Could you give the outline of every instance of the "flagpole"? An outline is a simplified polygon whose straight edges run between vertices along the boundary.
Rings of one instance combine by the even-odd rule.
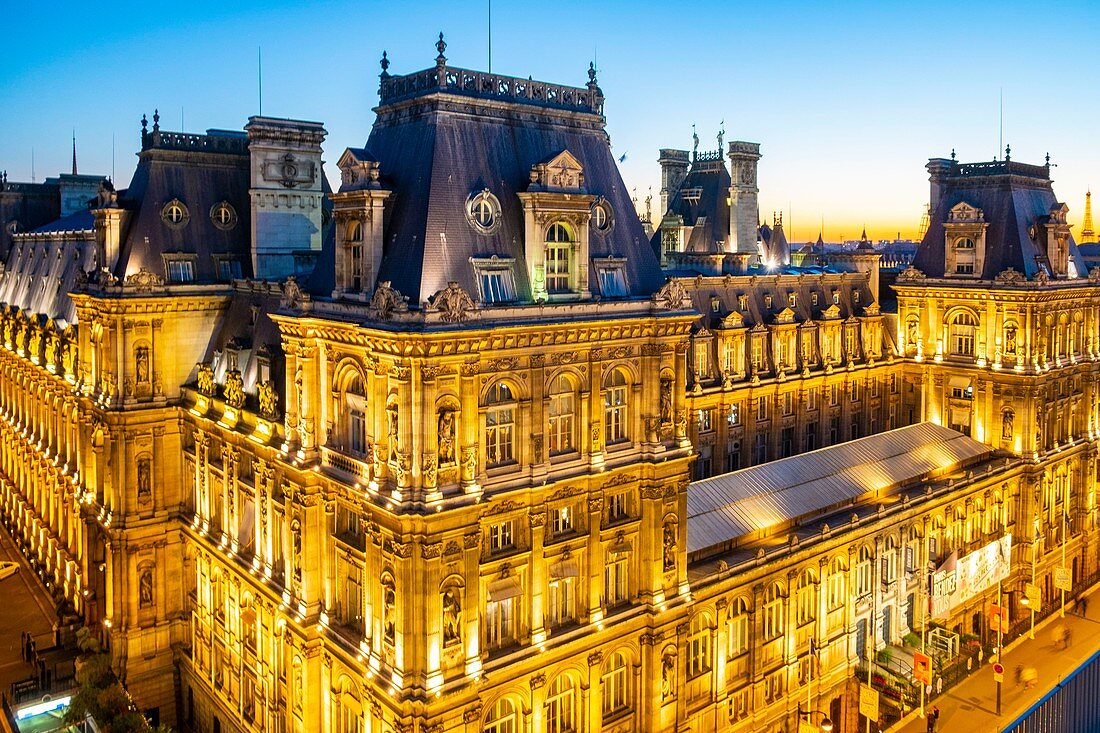
[[[924,527],[922,568],[924,576],[921,583],[920,593],[922,597],[920,606],[921,612],[921,654],[927,656],[926,646],[927,624],[927,619],[929,598],[924,598],[928,590],[929,548],[929,531],[928,522],[926,517]],[[925,705],[926,683],[921,679],[920,690],[920,717],[925,718]],[[929,676],[931,673],[931,667],[929,663]]]
[[[1069,496],[1068,486],[1064,484],[1063,489],[1064,493],[1062,497],[1063,513],[1063,522],[1061,534],[1062,535],[1061,550],[1061,567],[1063,578],[1066,568],[1066,541],[1068,517],[1066,510],[1066,506]],[[1063,582],[1061,590],[1061,602],[1060,617],[1065,618],[1065,588]]]

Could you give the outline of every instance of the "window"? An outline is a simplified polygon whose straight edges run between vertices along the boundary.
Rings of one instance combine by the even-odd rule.
[[[728,650],[728,658],[733,658],[747,652],[749,648],[749,616],[745,599],[739,598],[730,604],[729,617]]]
[[[233,228],[237,222],[237,215],[234,208],[225,200],[214,205],[210,211],[210,218],[213,224],[220,230],[227,231]]]
[[[714,413],[713,409],[706,408],[698,410],[699,433],[706,433],[714,431],[713,413]]]
[[[972,250],[975,248],[975,244],[973,240],[969,238],[962,238],[956,241],[955,246],[957,250]]]
[[[490,389],[486,399],[488,407],[485,414],[485,439],[486,463],[489,467],[514,462],[515,419],[515,397],[506,382],[497,382]]]
[[[695,339],[693,353],[693,362],[694,372],[696,379],[708,379],[711,375],[709,345],[709,341],[705,339]]]
[[[738,309],[743,312],[747,310],[747,296],[741,293],[738,297]]]
[[[794,392],[785,392],[782,397],[782,415],[787,416],[794,414]]]
[[[617,652],[612,654],[605,666],[601,679],[602,701],[601,709],[604,717],[610,717],[621,711],[628,709],[630,705],[628,688],[629,678],[628,661],[622,653]]]
[[[547,230],[545,256],[545,277],[546,289],[548,293],[566,293],[571,291],[571,260],[574,243],[573,235],[564,223],[556,222]]]
[[[769,405],[770,399],[766,396],[761,396],[757,398],[757,420],[760,421],[767,420],[769,416]]]
[[[811,305],[817,306],[819,301],[819,294],[816,292],[811,292]]]
[[[509,645],[514,641],[515,633],[515,613],[514,596],[497,600],[491,600],[486,603],[486,637],[487,645],[491,650]]]
[[[501,699],[494,704],[486,717],[482,733],[520,733],[518,717],[515,706],[507,699]]]
[[[188,259],[172,259],[167,261],[168,281],[172,283],[181,283],[192,282],[194,279],[194,271],[193,262]]]
[[[593,207],[591,220],[593,228],[599,233],[602,234],[609,232],[612,228],[613,222],[610,205],[605,201],[601,201]]]
[[[802,573],[796,593],[796,622],[799,627],[816,619],[817,581],[809,570]]]
[[[468,220],[479,234],[488,234],[494,231],[499,224],[500,214],[500,205],[498,200],[487,188],[470,197],[467,202],[467,216]]]
[[[576,399],[573,384],[567,375],[558,375],[550,384],[548,428],[548,448],[551,456],[572,452],[576,451],[575,436],[575,419]]]
[[[611,523],[627,518],[629,515],[627,503],[627,496],[626,492],[609,493],[606,498],[607,504],[607,512],[608,522]]]
[[[482,303],[503,303],[515,301],[517,297],[516,292],[513,265],[515,261],[511,258],[501,258],[494,256],[487,258],[471,258],[471,262],[475,270]]]
[[[974,356],[975,334],[978,323],[977,318],[968,312],[964,311],[956,314],[951,321],[950,330],[952,354],[963,356]]]
[[[833,305],[840,305],[840,292],[836,290],[832,290],[832,295]]]
[[[628,383],[626,377],[621,369],[614,369],[609,376],[604,390],[605,444],[610,445],[628,440],[627,418],[627,397]]]
[[[858,402],[860,399],[860,388],[861,386],[859,382],[854,381],[849,384],[850,396],[850,402]]]
[[[862,598],[870,594],[872,590],[873,577],[872,554],[870,549],[865,546],[860,549],[858,562],[855,569],[856,579],[856,594],[857,598]]]
[[[220,259],[218,262],[218,276],[220,280],[225,280],[240,279],[242,276],[242,269],[240,260],[230,259]]]
[[[606,298],[617,297],[624,297],[629,295],[623,266],[621,264],[612,266],[608,265],[602,266],[598,265],[596,269],[598,277],[601,295]]]
[[[763,433],[760,433],[755,436],[754,449],[754,463],[758,465],[767,462],[768,447],[767,444],[767,434]]]
[[[780,637],[784,632],[783,603],[782,588],[777,584],[773,584],[768,589],[764,598],[763,619],[763,637],[765,641],[770,641]]]
[[[572,623],[575,619],[576,598],[574,577],[563,577],[550,580],[549,586],[549,622],[551,627],[558,627]]]
[[[698,614],[691,622],[688,640],[688,662],[687,675],[689,679],[696,677],[710,670],[711,666],[710,652],[711,638],[711,630],[708,622],[709,620],[705,614]]]
[[[570,506],[563,506],[551,510],[551,517],[552,521],[551,528],[554,536],[570,533],[574,530],[574,509]]]
[[[489,549],[491,553],[499,552],[514,548],[514,520],[508,520],[490,526],[489,531]]]
[[[797,303],[797,295],[793,291],[788,294],[788,306],[792,309],[796,307]]]
[[[752,688],[749,686],[732,693],[729,698],[729,716],[731,721],[735,722],[747,719],[751,710]]]
[[[739,441],[732,441],[728,446],[726,460],[726,471],[732,471],[740,469],[741,465],[741,445]]]
[[[833,610],[843,607],[847,601],[846,594],[846,576],[843,561],[839,558],[835,558],[830,564],[827,585],[827,606],[829,610]]]
[[[628,582],[629,554],[625,551],[612,551],[608,553],[604,576],[605,586],[604,592],[606,605],[610,608],[626,603],[629,597]]]
[[[840,385],[838,383],[829,384],[829,402],[830,406],[835,406],[839,404]]]
[[[166,203],[161,212],[162,221],[170,227],[176,229],[184,228],[189,220],[189,212],[186,206],[176,198]]]
[[[729,410],[727,416],[727,423],[730,428],[741,424],[741,407],[740,403],[734,403],[729,406]]]
[[[549,687],[545,704],[546,712],[546,733],[571,733],[577,730],[577,712],[576,689],[568,675],[559,675]]]
[[[806,392],[806,409],[811,411],[817,409],[817,389],[813,388],[809,388]]]
[[[805,451],[811,451],[816,449],[818,444],[818,423],[815,421],[806,424],[805,439]]]
[[[765,309],[771,310],[773,306],[773,296],[770,294],[766,294],[764,297],[764,303]]]

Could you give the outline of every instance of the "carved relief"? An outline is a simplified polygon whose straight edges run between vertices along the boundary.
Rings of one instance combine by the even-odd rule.
[[[475,303],[469,294],[456,282],[452,281],[448,283],[447,287],[441,290],[431,297],[427,303],[425,310],[429,312],[439,312],[441,320],[445,323],[459,323],[468,320],[471,311],[476,309]]]

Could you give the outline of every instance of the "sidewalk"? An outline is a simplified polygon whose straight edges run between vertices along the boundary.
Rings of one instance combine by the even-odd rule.
[[[1061,620],[1057,611],[1045,620],[1037,621],[1034,640],[1029,639],[1026,633],[1001,658],[1006,671],[1002,689],[1001,716],[996,715],[996,684],[993,680],[992,664],[987,662],[979,671],[926,705],[926,713],[934,704],[941,710],[936,733],[968,733],[1000,731],[1041,698],[1100,648],[1100,589],[1095,589],[1088,596],[1088,618],[1070,614],[1073,606],[1068,598],[1066,603],[1067,615]],[[927,733],[927,721],[914,712],[888,730],[892,733]],[[1034,667],[1038,673],[1038,684],[1030,690],[1025,690],[1014,683],[1014,670],[1017,665]],[[1063,652],[1053,641],[1054,629],[1064,623],[1071,631],[1071,646]]]

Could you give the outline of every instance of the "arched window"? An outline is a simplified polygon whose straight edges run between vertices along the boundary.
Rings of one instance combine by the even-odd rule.
[[[737,598],[729,605],[728,655],[731,659],[747,652],[749,647],[749,622],[748,605],[744,598]]]
[[[606,380],[604,393],[605,421],[605,444],[610,445],[628,440],[629,436],[627,402],[629,385],[626,376],[621,369],[614,369]]]
[[[502,698],[493,705],[486,716],[483,728],[483,733],[519,733],[519,721],[515,705],[508,698]]]
[[[975,352],[975,335],[978,324],[977,318],[967,311],[961,311],[953,316],[950,323],[950,332],[951,354],[965,356],[973,356]]]
[[[817,589],[816,579],[811,571],[807,569],[800,576],[796,594],[796,624],[801,626],[816,619]]]
[[[363,733],[365,726],[362,705],[357,697],[354,685],[350,680],[345,679],[340,683],[339,708],[337,723],[337,733]]]
[[[855,571],[856,575],[856,594],[859,599],[871,593],[873,589],[873,551],[865,545],[860,548],[856,567]]]
[[[567,375],[559,375],[551,383],[549,389],[549,408],[548,429],[549,435],[548,446],[550,456],[576,451],[575,430],[576,423],[575,419],[576,401],[575,392],[572,380]]]
[[[546,702],[546,733],[572,733],[577,730],[577,710],[576,687],[569,675],[563,674],[558,676],[548,688]]]
[[[365,394],[365,387],[362,375],[357,372],[349,379],[344,391],[344,410],[343,414],[345,419],[343,440],[347,450],[358,455],[365,455],[367,451],[367,408]]]
[[[709,671],[711,667],[711,631],[708,616],[701,612],[693,618],[689,629],[688,646],[688,667],[687,671],[689,679]]]
[[[357,219],[351,219],[346,223],[345,241],[349,243],[357,243],[362,241],[362,227],[361,222]]]
[[[546,289],[548,293],[566,293],[571,291],[572,262],[575,239],[572,232],[568,226],[562,222],[555,222],[548,229],[546,235],[545,260],[545,277]]]
[[[494,384],[490,389],[486,397],[485,426],[486,465],[490,466],[503,465],[514,461],[516,404],[516,399],[509,385],[502,381]]]
[[[766,642],[776,639],[784,633],[783,595],[782,588],[778,583],[774,583],[767,590],[764,597],[763,614],[763,637]]]
[[[961,250],[972,250],[976,247],[973,239],[965,237],[956,240],[955,245],[956,249]]]
[[[617,652],[612,654],[605,665],[603,673],[601,677],[602,703],[601,707],[603,716],[607,718],[630,707],[629,680],[629,671],[628,662],[624,654]]]
[[[846,602],[846,568],[842,558],[838,557],[831,561],[828,571],[827,592],[827,606],[830,611],[843,607]]]

